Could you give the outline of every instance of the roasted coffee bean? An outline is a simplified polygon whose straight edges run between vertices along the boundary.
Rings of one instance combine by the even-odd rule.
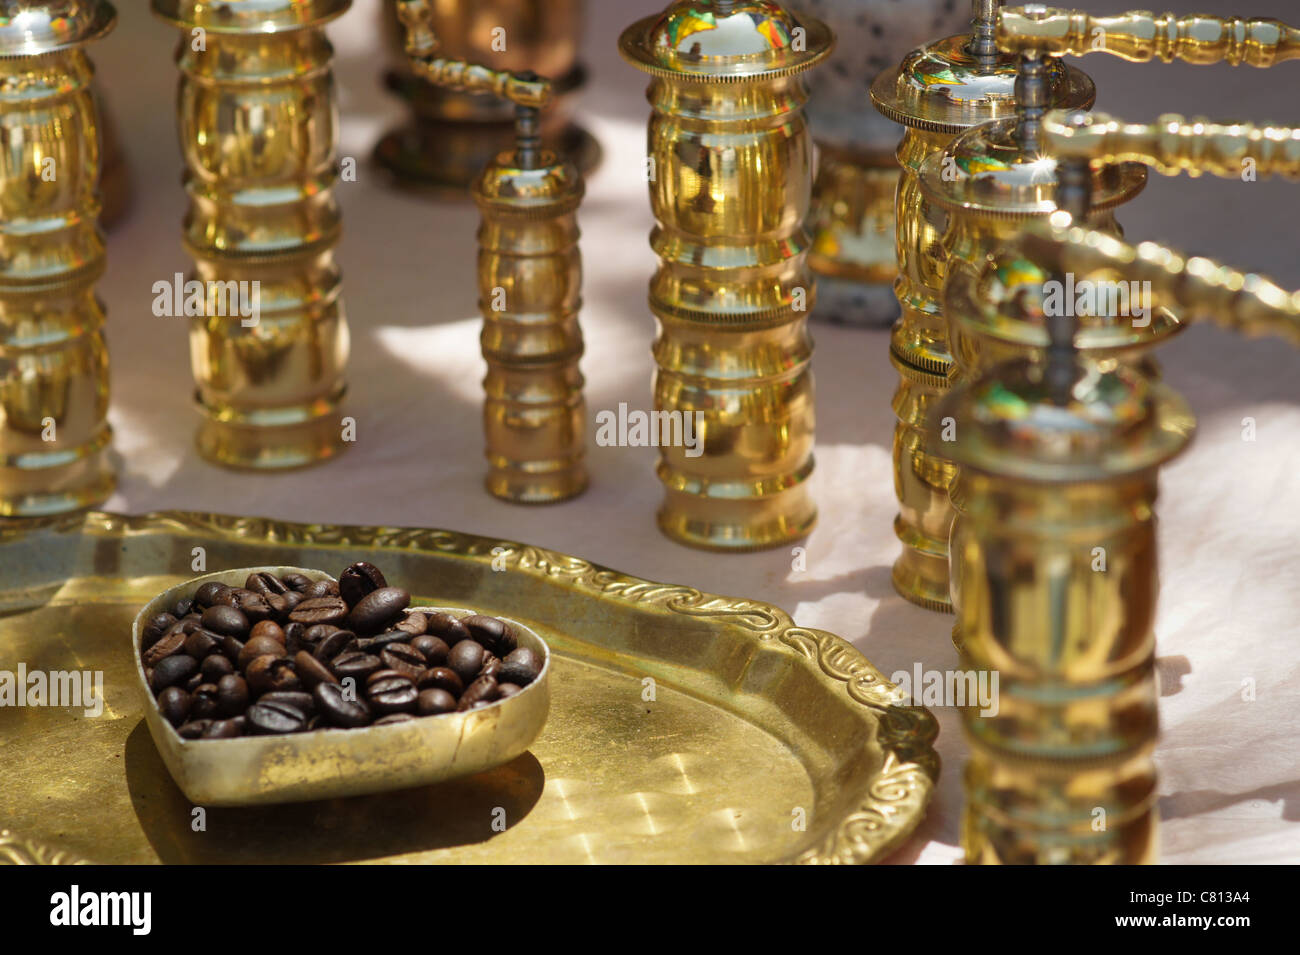
[[[232,591],[235,597],[233,606],[242,612],[252,624],[271,617],[273,613],[271,606],[268,602],[268,598],[256,592],[242,588],[238,588]]]
[[[246,670],[255,658],[266,655],[277,657],[284,655],[286,649],[280,642],[268,637],[258,637],[248,641],[239,652],[236,662],[241,670]]]
[[[382,717],[374,722],[374,726],[388,725],[411,721],[414,717],[409,713],[393,713]]]
[[[447,665],[450,669],[454,670],[465,684],[472,682],[479,672],[487,655],[485,649],[478,643],[471,639],[462,641],[453,646],[448,655]]]
[[[221,637],[213,632],[200,628],[187,636],[184,642],[184,652],[198,660],[202,660],[219,650],[221,645]]]
[[[456,698],[448,691],[438,688],[429,688],[419,692],[417,700],[417,712],[423,716],[454,712],[458,704]]]
[[[286,613],[293,610],[305,599],[303,595],[297,591],[290,590],[281,596],[285,609]]]
[[[498,683],[498,699],[506,699],[515,695],[521,691],[521,687],[512,683]]]
[[[187,636],[196,630],[201,628],[201,615],[192,613],[181,619],[169,629],[168,633],[180,633]]]
[[[312,692],[320,714],[330,725],[348,728],[367,726],[372,720],[371,710],[362,700],[351,698],[345,688],[338,684],[326,684],[318,684]]]
[[[241,610],[234,607],[218,604],[207,608],[204,612],[202,618],[203,628],[222,636],[230,636],[241,637],[248,633],[250,625],[249,618]]]
[[[177,630],[173,630],[157,641],[142,654],[142,661],[145,667],[154,668],[165,658],[182,653],[186,638],[185,634]]]
[[[284,618],[290,609],[290,603],[286,595],[276,594],[267,594],[262,597],[263,601],[269,609],[271,618]]]
[[[274,594],[279,595],[285,594],[290,588],[274,575],[266,572],[256,572],[249,575],[244,585],[246,589],[254,591],[265,596]]]
[[[193,598],[181,598],[175,605],[172,611],[173,615],[181,619],[191,612],[195,604]]]
[[[315,715],[317,710],[312,693],[301,691],[273,691],[263,695],[258,699],[257,703],[276,703],[291,706],[298,710],[307,718]]]
[[[204,739],[224,739],[235,738],[243,735],[243,728],[244,724],[234,719],[213,720],[199,738]]]
[[[342,629],[335,625],[326,623],[324,624],[306,625],[299,623],[297,626],[306,628],[303,631],[303,639],[308,643],[314,646],[329,635]]]
[[[317,644],[312,653],[317,659],[327,663],[343,653],[357,649],[358,641],[352,631],[336,629]]]
[[[218,581],[209,581],[199,586],[194,595],[194,603],[203,608],[211,607],[219,595],[230,589],[229,585]]]
[[[530,648],[520,647],[509,654],[504,658],[501,668],[497,675],[502,682],[512,683],[521,687],[526,686],[535,680],[540,673],[542,662],[538,654]]]
[[[418,692],[411,678],[398,674],[367,683],[367,698],[373,711],[380,714],[414,711]]]
[[[378,681],[394,677],[403,677],[404,675],[395,670],[386,668],[382,668],[369,674],[365,679],[367,687]]]
[[[330,661],[330,668],[340,680],[350,677],[361,682],[369,675],[383,666],[382,661],[376,656],[355,651],[350,651],[342,654]]]
[[[450,647],[454,646],[461,641],[470,638],[470,634],[468,630],[460,620],[444,612],[435,612],[427,616],[426,632],[442,639]]]
[[[142,629],[141,638],[141,650],[146,650],[161,639],[178,621],[174,615],[165,612],[156,615],[149,620]]]
[[[468,686],[458,701],[458,710],[463,711],[469,709],[479,702],[491,702],[496,700],[498,696],[498,682],[494,677],[486,676],[477,679]]]
[[[186,692],[193,694],[196,689],[205,682],[201,672],[196,672],[182,683],[177,685],[181,686]]]
[[[255,639],[261,637],[268,637],[282,644],[286,643],[286,634],[279,624],[273,620],[265,620],[259,622],[252,627],[248,635],[249,639]]]
[[[303,592],[305,597],[310,598],[333,596],[339,596],[338,585],[334,581],[323,579],[312,582]]]
[[[402,617],[402,613],[410,603],[410,596],[407,591],[396,587],[385,587],[372,591],[360,600],[352,610],[348,618],[351,629],[360,635],[371,635],[379,633]]]
[[[289,623],[283,627],[286,650],[291,656],[304,649],[309,650],[309,646],[304,638],[307,629],[302,623]]]
[[[151,682],[152,689],[157,693],[168,687],[178,684],[182,684],[198,672],[198,661],[182,653],[169,656],[160,661],[153,669],[153,674]]]
[[[294,657],[295,668],[301,681],[306,689],[310,690],[320,683],[337,683],[337,679],[325,664],[319,661],[306,651],[301,649]]]
[[[502,661],[496,656],[489,654],[485,659],[483,664],[477,676],[480,677],[488,676],[497,677],[502,666]]]
[[[232,717],[244,713],[250,702],[251,694],[246,680],[241,676],[234,674],[230,674],[221,678],[217,684],[217,698],[219,710],[223,716]]]
[[[418,679],[417,685],[420,690],[433,689],[441,689],[458,698],[464,689],[464,683],[456,672],[446,667],[436,667],[428,670]]]
[[[216,684],[204,683],[196,687],[191,696],[191,717],[195,719],[204,719],[216,717],[219,713],[218,688]]]
[[[428,634],[424,634],[411,639],[410,644],[423,655],[426,665],[431,666],[441,666],[445,664],[450,648],[445,641],[438,637]]]
[[[406,633],[411,637],[417,637],[426,633],[427,629],[427,616],[421,611],[408,611],[405,617],[392,628]]]
[[[351,565],[340,574],[338,582],[338,592],[351,608],[372,592],[388,586],[384,576],[378,568],[367,562],[358,562]]]
[[[234,674],[234,664],[221,653],[214,653],[205,658],[201,663],[200,672],[206,682],[217,683],[224,676]]]
[[[380,653],[380,658],[386,666],[403,674],[413,679],[421,674],[426,667],[424,657],[422,653],[408,644],[400,643],[393,643],[384,648]]]
[[[238,658],[244,647],[244,642],[236,637],[227,636],[222,639],[222,653],[230,660],[234,663],[238,664]]]
[[[200,738],[209,727],[212,721],[207,719],[186,722],[177,728],[177,732],[182,738],[191,740]]]
[[[358,640],[357,649],[377,654],[390,645],[398,643],[406,643],[409,639],[409,635],[401,631],[391,630],[372,637],[366,637]]]
[[[305,729],[307,720],[303,713],[292,706],[275,702],[264,703],[260,702],[251,705],[245,715],[249,732],[261,735],[279,734],[300,732]]]
[[[190,711],[191,697],[187,692],[176,686],[165,688],[158,696],[158,705],[163,717],[174,726],[179,726],[187,720]]]
[[[225,606],[237,608],[238,599],[235,588],[224,584],[222,588],[213,592],[212,603],[207,606]],[[196,607],[201,613],[203,608],[196,604]]]
[[[324,595],[306,598],[290,612],[289,619],[309,626],[324,623],[339,623],[348,617],[348,606],[339,596]]]
[[[471,615],[460,620],[474,639],[496,656],[503,657],[517,648],[517,640],[507,623],[497,618],[483,615]]]
[[[284,583],[295,592],[300,592],[311,585],[311,579],[297,572],[288,574],[281,578]]]
[[[298,678],[291,659],[281,656],[264,655],[256,658],[249,663],[245,674],[251,690],[258,695],[270,692],[296,690],[301,689],[301,683]]]

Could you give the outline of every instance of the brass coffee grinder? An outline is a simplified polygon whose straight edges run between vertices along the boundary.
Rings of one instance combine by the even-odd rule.
[[[1023,281],[1000,304],[1012,307],[1010,323],[1032,314],[1046,334],[1045,348],[990,367],[958,385],[936,408],[935,418],[957,422],[952,458],[960,467],[963,511],[952,533],[953,581],[963,667],[1000,674],[997,707],[962,709],[969,750],[962,842],[969,863],[1142,863],[1156,860],[1156,699],[1154,623],[1158,585],[1154,516],[1158,467],[1186,448],[1195,424],[1179,395],[1135,365],[1099,348],[1091,356],[1079,351],[1079,317],[1053,300],[1047,282],[1134,282],[1145,290],[1147,316],[1160,308],[1186,322],[1206,319],[1249,334],[1279,333],[1300,345],[1300,293],[1285,292],[1267,280],[1149,243],[1134,248],[1112,233],[1075,225],[1090,220],[1091,164],[1155,153],[1171,168],[1198,148],[1131,132],[1124,148],[1059,159],[1059,210],[986,260],[975,281],[996,290],[1010,261],[1046,282]],[[1296,175],[1295,153],[1262,143],[1258,131],[1234,126],[1238,139],[1210,148],[1224,156],[1277,152],[1278,169]],[[1049,118],[1058,129],[1087,127],[1089,117]],[[1112,314],[1116,337],[1133,318]],[[1297,141],[1293,130],[1271,130],[1283,141]],[[1227,135],[1225,128],[1207,124],[1213,135]],[[1105,325],[1094,315],[1094,338]]]
[[[484,425],[489,466],[485,485],[491,494],[515,503],[549,503],[573,497],[586,489],[584,380],[579,369],[583,340],[578,317],[581,304],[582,267],[578,244],[577,212],[584,193],[583,177],[572,161],[541,145],[539,116],[553,94],[550,82],[530,72],[512,73],[441,56],[428,0],[399,0],[397,11],[406,29],[406,49],[414,75],[440,88],[491,94],[515,105],[515,144],[490,161],[470,190],[482,213],[478,267],[479,301],[484,323],[480,344],[489,369],[485,382]]]
[[[1101,51],[1135,61],[1180,59],[1192,63],[1224,62],[1268,66],[1288,57],[1290,29],[1275,21],[1195,16],[1178,19],[1139,12],[1096,18],[1083,12],[1034,7],[1003,8],[993,17],[991,35],[1002,55],[1018,58],[1016,117],[980,124],[923,161],[916,175],[924,201],[947,214],[942,241],[928,245],[933,262],[932,276],[942,282],[954,261],[977,262],[1030,221],[1053,212],[1054,161],[1042,138],[1042,117],[1047,108],[1077,108],[1053,101],[1051,75],[1058,67],[1055,57]],[[919,427],[898,432],[903,448],[896,474],[901,500],[925,501],[926,510],[903,507],[896,525],[905,549],[895,569],[895,584],[906,597],[934,609],[950,610],[945,543],[953,512],[945,502],[956,474],[945,454],[942,436]],[[1140,165],[1131,163],[1099,168],[1092,216],[1097,227],[1116,229],[1110,210],[1134,197],[1142,189],[1146,174]],[[929,316],[936,330],[927,343],[944,352],[944,380],[932,379],[927,395],[931,399],[944,391],[958,369],[944,330],[947,324],[937,304]],[[912,408],[901,391],[894,406]],[[905,304],[900,327],[905,327],[910,316]]]
[[[932,610],[949,611],[947,540],[951,518],[948,496],[954,469],[927,430],[926,421],[933,404],[947,389],[952,364],[941,307],[941,293],[945,272],[942,236],[946,220],[942,210],[931,205],[917,178],[923,162],[943,150],[955,136],[980,123],[1014,116],[1018,57],[998,50],[994,41],[1000,0],[974,0],[971,33],[944,38],[910,53],[896,68],[881,74],[872,84],[871,98],[878,111],[906,128],[896,154],[901,171],[895,206],[898,277],[894,286],[902,312],[891,333],[890,358],[901,379],[892,403],[897,419],[893,450],[895,492],[900,505],[894,528],[904,548],[891,574],[896,590],[909,601]],[[1091,107],[1096,87],[1085,74],[1053,58],[1043,61],[1036,82],[1046,104],[1070,109]]]

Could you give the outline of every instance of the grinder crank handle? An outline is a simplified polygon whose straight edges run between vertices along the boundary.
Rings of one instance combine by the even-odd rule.
[[[461,60],[443,58],[436,55],[438,41],[433,27],[432,12],[428,0],[397,0],[397,12],[406,32],[405,50],[412,67],[419,76],[432,84],[456,91],[489,94],[529,109],[542,109],[552,97],[552,86],[549,80],[530,73],[499,70]]]
[[[1300,291],[1287,291],[1262,275],[1240,271],[1205,257],[1191,257],[1151,241],[1132,245],[1109,234],[1072,225],[1049,222],[1031,227],[1014,241],[1030,260],[1056,274],[1072,273],[1079,278],[1107,272],[1117,280],[1150,282],[1151,308],[1164,307],[1178,315],[1182,321],[1206,321],[1251,337],[1277,334],[1300,348]]]
[[[1167,63],[1176,60],[1199,65],[1223,63],[1266,68],[1285,61],[1300,58],[1300,29],[1271,18],[1218,17],[1198,14],[1180,16],[1139,10],[1111,16],[1093,16],[1085,11],[1033,6],[1003,7],[998,20],[995,43],[1008,54],[1035,51],[1052,56],[1106,53],[1134,62],[1148,62],[1158,59]]]
[[[1108,115],[1056,110],[1045,116],[1042,135],[1046,150],[1060,160],[1086,159],[1098,165],[1134,161],[1153,167],[1162,175],[1173,176],[1185,173],[1193,177],[1206,173],[1225,178],[1240,178],[1249,160],[1256,175],[1300,179],[1300,128],[1242,123],[1216,123],[1200,118],[1189,121],[1177,114],[1166,114],[1151,124],[1127,123]]]

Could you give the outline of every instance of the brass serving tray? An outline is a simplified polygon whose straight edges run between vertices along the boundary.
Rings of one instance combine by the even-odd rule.
[[[829,633],[800,627],[773,605],[641,580],[545,549],[442,530],[304,525],[252,518],[171,512],[133,517],[99,513],[0,527],[0,671],[103,671],[103,714],[87,717],[80,708],[0,706],[0,861],[276,863],[285,862],[871,862],[896,848],[921,820],[937,778],[936,721],[926,709],[905,705],[905,696],[848,643]],[[171,780],[145,726],[131,657],[131,621],[142,604],[167,587],[204,570],[266,564],[338,569],[360,558],[376,562],[421,603],[462,606],[507,616],[530,625],[552,648],[552,712],[531,751],[490,773],[397,792],[268,807],[195,810]]]

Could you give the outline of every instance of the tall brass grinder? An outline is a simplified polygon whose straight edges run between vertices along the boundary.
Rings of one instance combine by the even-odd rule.
[[[618,44],[625,60],[651,76],[647,97],[651,104],[646,171],[656,223],[650,242],[661,262],[650,284],[649,305],[658,322],[654,408],[680,429],[695,427],[698,443],[661,436],[658,475],[667,492],[658,516],[659,528],[672,539],[695,547],[732,551],[778,546],[808,534],[817,514],[806,485],[813,468],[814,411],[808,315],[813,303],[813,281],[806,260],[810,240],[804,226],[812,190],[812,142],[804,111],[807,93],[801,74],[829,55],[834,39],[822,22],[794,15],[771,0],[677,0],[662,13],[642,19],[625,30]]]
[[[926,426],[929,412],[946,391],[953,364],[942,309],[942,290],[946,269],[943,235],[945,226],[943,211],[931,205],[920,185],[919,172],[926,160],[939,153],[959,134],[979,124],[1014,116],[1018,57],[999,52],[994,40],[1001,0],[973,0],[971,33],[942,39],[910,53],[896,68],[883,73],[872,83],[871,99],[878,110],[906,128],[896,154],[901,168],[895,211],[898,276],[894,286],[902,312],[891,333],[890,358],[901,379],[892,404],[897,419],[893,447],[894,477],[899,509],[894,528],[903,548],[891,574],[895,588],[906,599],[932,610],[949,611],[948,538],[952,517],[948,491],[956,471]],[[1053,58],[1045,61],[1038,81],[1049,105],[1073,109],[1090,107],[1095,97],[1095,85],[1085,74]]]
[[[341,215],[332,191],[338,174],[337,107],[325,24],[349,10],[350,0],[152,0],[155,14],[180,30],[178,120],[190,205],[183,229],[183,244],[196,263],[191,280],[201,282],[206,302],[201,314],[191,316],[191,357],[202,421],[197,436],[198,451],[211,462],[236,468],[283,469],[311,464],[334,456],[346,446],[348,429],[341,412],[349,339],[334,251],[341,234]]]
[[[515,147],[499,154],[474,181],[471,191],[481,211],[478,270],[480,308],[484,321],[480,345],[489,370],[485,379],[484,427],[489,468],[485,484],[491,494],[515,503],[550,503],[577,495],[586,489],[584,381],[578,366],[584,347],[579,321],[582,275],[577,214],[584,192],[583,178],[573,162],[542,146],[540,133],[541,111],[553,96],[550,82],[530,72],[507,72],[440,56],[428,0],[399,0],[396,10],[406,30],[406,52],[416,77],[443,89],[492,94],[514,104],[516,115]]]
[[[115,479],[107,456],[112,434],[106,419],[108,400],[108,357],[103,334],[104,311],[94,292],[105,267],[104,241],[98,227],[100,155],[97,108],[91,88],[93,68],[82,47],[111,31],[117,17],[111,4],[97,0],[6,4],[0,22],[0,110],[6,145],[0,156],[0,517],[37,517],[101,503],[112,491]]]

